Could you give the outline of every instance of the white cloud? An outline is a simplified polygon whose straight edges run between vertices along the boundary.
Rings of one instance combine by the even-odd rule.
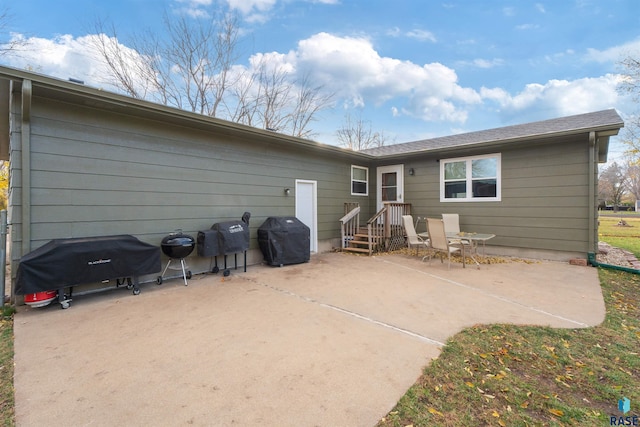
[[[546,13],[546,11],[544,5],[540,3],[536,3],[535,6],[537,10],[541,13]]]
[[[425,41],[436,42],[437,40],[434,34],[429,31],[420,29],[414,29],[409,31],[403,32],[399,27],[394,27],[387,30],[386,34],[392,37],[405,37],[415,39],[421,41]]]
[[[587,49],[585,57],[586,60],[600,63],[615,63],[627,56],[631,54],[640,55],[640,37],[621,45],[612,47],[604,50],[599,50],[591,48]]]
[[[486,59],[478,58],[471,61],[459,61],[458,64],[464,66],[470,66],[479,68],[486,69],[492,68],[504,65],[505,61],[499,58],[495,58],[490,60]]]
[[[532,30],[540,28],[540,26],[536,24],[522,24],[516,26],[516,29],[521,30]]]
[[[402,35],[402,31],[398,27],[394,27],[387,30],[386,34],[392,37],[399,37]]]
[[[62,35],[52,39],[47,39],[34,37],[23,40],[27,43],[26,47],[19,52],[4,57],[7,65],[17,68],[26,68],[52,76],[64,79],[72,77],[83,80],[88,84],[98,86],[101,82],[97,81],[96,76],[102,75],[103,68],[97,60],[88,42],[91,36],[76,38],[70,35]],[[23,36],[15,34],[14,38],[22,38]]]
[[[235,65],[233,72],[242,77],[242,72],[263,62],[290,74],[292,79],[309,72],[314,84],[324,84],[328,90],[336,93],[337,101],[349,106],[385,106],[391,115],[415,117],[425,121],[464,124],[471,109],[483,104],[489,107],[497,106],[501,114],[535,117],[537,112],[544,111],[547,117],[569,115],[615,107],[625,110],[628,103],[615,90],[620,77],[614,74],[574,80],[551,80],[542,84],[534,83],[524,86],[520,92],[511,94],[501,87],[485,88],[478,91],[461,85],[455,70],[437,62],[422,64],[379,55],[369,39],[362,37],[341,37],[326,33],[320,33],[300,41],[296,49],[285,53],[275,52],[260,53],[252,56],[247,66]],[[90,42],[96,35],[74,38],[68,34],[54,39],[29,38],[30,48],[15,55],[3,57],[5,64],[18,68],[25,68],[63,79],[72,77],[83,80],[89,85],[115,91],[103,78],[108,74],[103,64],[96,56]],[[605,51],[589,51],[596,58],[634,47],[640,47],[640,39]],[[501,59],[475,59],[472,65],[485,68],[503,64]],[[138,56],[137,52],[120,44],[132,61]]]
[[[188,15],[189,16],[195,18],[205,18],[210,16],[209,11],[208,13],[207,8],[211,6],[213,0],[173,0],[180,4],[185,6],[178,7],[177,10]]]
[[[480,68],[492,68],[498,66],[500,66],[504,64],[504,60],[497,58],[495,58],[491,60],[480,59],[476,59],[473,61],[476,66]]]
[[[611,108],[619,104],[620,100],[616,88],[619,79],[618,75],[608,74],[602,77],[590,78],[584,78],[571,81],[563,80],[551,80],[544,84],[529,84],[518,94],[512,95],[500,88],[482,88],[480,94],[484,100],[496,102],[500,107],[502,113],[508,115],[525,112],[543,111],[553,113],[550,115],[561,116],[577,114]]]
[[[380,56],[367,38],[340,37],[326,33],[320,33],[299,42],[296,54],[298,66],[302,69],[311,70],[315,78],[336,91],[338,95],[351,100],[354,105],[372,104],[380,105],[395,98],[406,104],[398,109],[405,114],[428,120],[444,120],[463,122],[466,118],[465,105],[480,103],[480,96],[473,89],[461,87],[457,82],[458,78],[454,70],[439,63],[432,63],[421,65],[393,58]]]
[[[87,85],[115,92],[119,91],[106,76],[110,75],[107,67],[97,54],[94,47],[97,38],[107,36],[89,35],[75,38],[70,35],[64,35],[51,39],[47,39],[35,37],[24,39],[22,35],[14,34],[14,38],[22,38],[26,43],[26,47],[15,53],[3,56],[3,61],[9,66],[21,69],[27,69],[50,76],[66,80],[72,78],[81,80]],[[122,52],[127,61],[138,64],[143,63],[138,52],[118,42],[115,38],[109,38],[109,43],[118,43],[118,49]],[[141,83],[134,84],[141,93],[146,92]],[[139,67],[131,65],[131,70]]]
[[[247,22],[266,22],[269,18],[268,12],[270,12],[277,2],[277,0],[226,0],[230,9],[239,11]]]
[[[425,30],[415,29],[406,33],[407,37],[416,39],[422,41],[428,41],[435,42],[437,41],[435,36],[430,32]]]
[[[212,4],[213,0],[175,0],[179,3],[187,4],[188,6],[193,7],[204,7],[209,6]]]

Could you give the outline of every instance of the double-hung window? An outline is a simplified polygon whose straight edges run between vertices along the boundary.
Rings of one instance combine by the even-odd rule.
[[[368,196],[368,168],[359,166],[351,165],[351,195],[355,195]]]
[[[445,202],[478,201],[501,201],[501,154],[491,154],[481,156],[465,157],[440,160],[440,201]]]

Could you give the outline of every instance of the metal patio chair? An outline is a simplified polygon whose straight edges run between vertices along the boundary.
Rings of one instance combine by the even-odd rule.
[[[427,251],[429,247],[429,240],[424,239],[418,235],[415,229],[413,218],[411,215],[403,215],[402,217],[406,235],[407,235],[407,242],[409,249],[415,246],[416,248],[416,255],[419,255],[419,248],[424,247]]]
[[[440,254],[441,263],[443,262],[444,254],[446,254],[448,258],[448,267],[450,270],[451,260],[451,254],[461,252],[462,250],[461,244],[455,243],[451,243],[447,237],[445,231],[444,223],[442,219],[431,218],[427,218],[427,226],[430,244],[429,245],[430,249],[436,254]],[[463,258],[463,267],[464,265],[464,256]]]

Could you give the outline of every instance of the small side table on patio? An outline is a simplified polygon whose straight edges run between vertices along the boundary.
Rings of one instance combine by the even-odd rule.
[[[471,244],[472,249],[469,254],[470,257],[480,269],[480,264],[474,256],[474,253],[477,253],[478,242],[482,242],[483,246],[483,251],[482,255],[484,256],[486,247],[486,241],[491,239],[495,237],[495,234],[476,233],[468,232],[456,232],[452,233],[447,233],[447,237],[453,239],[468,240]],[[462,256],[466,256],[464,249],[465,245],[462,245],[463,252]]]

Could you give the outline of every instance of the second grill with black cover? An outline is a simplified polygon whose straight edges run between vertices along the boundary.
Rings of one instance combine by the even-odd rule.
[[[251,214],[245,211],[240,221],[228,221],[216,223],[212,225],[211,229],[198,232],[197,241],[197,252],[199,256],[214,257],[216,266],[211,269],[214,274],[219,271],[217,260],[217,255],[224,255],[224,276],[228,276],[231,272],[227,267],[227,254],[234,254],[235,264],[235,269],[237,269],[237,254],[241,252],[244,254],[244,272],[247,264],[246,252],[249,248],[250,242],[250,235],[249,222]]]

